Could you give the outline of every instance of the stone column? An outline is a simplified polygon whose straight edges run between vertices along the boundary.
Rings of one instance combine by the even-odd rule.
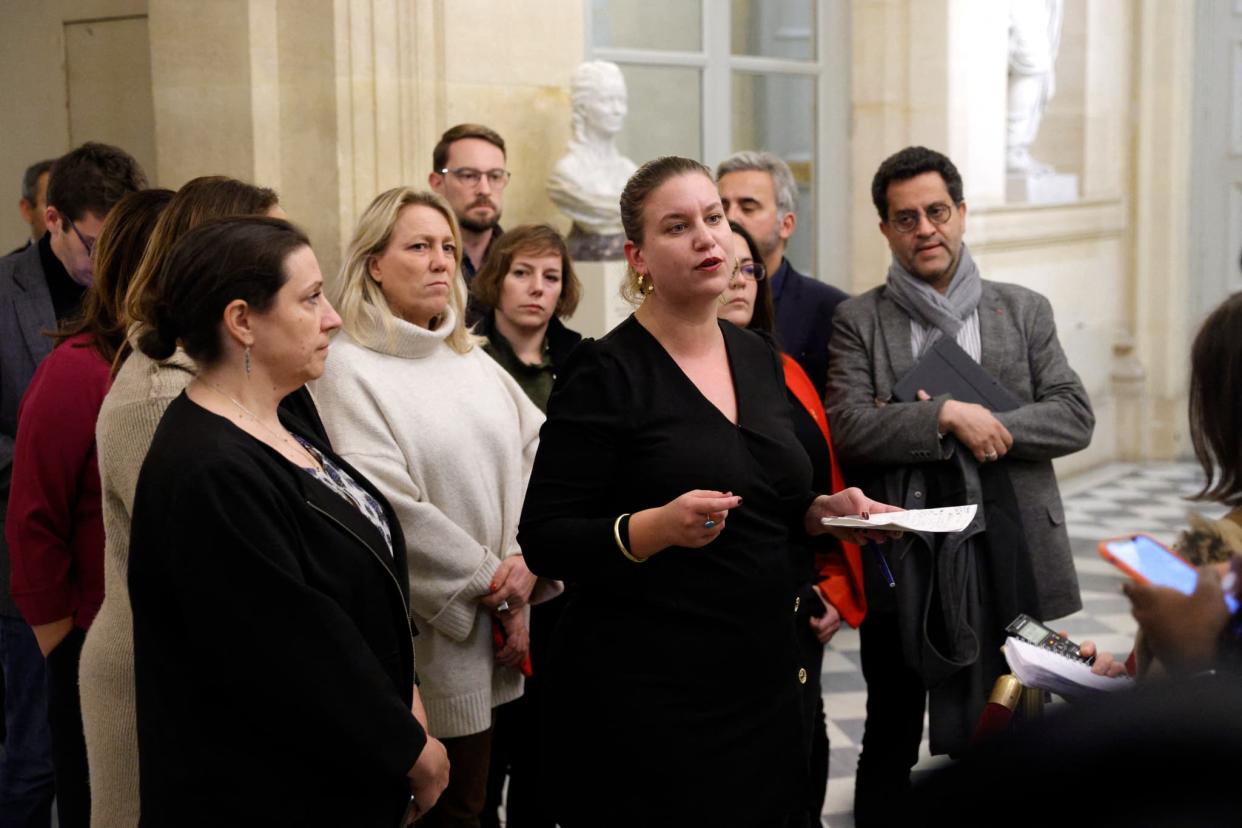
[[[1148,374],[1146,409],[1140,418],[1145,434],[1144,457],[1162,459],[1188,454],[1186,415],[1189,344],[1194,332],[1191,307],[1189,242],[1191,133],[1192,126],[1194,5],[1143,0],[1138,13],[1138,54],[1142,56],[1137,66],[1135,136],[1133,262],[1130,294],[1126,298],[1132,317],[1138,357]]]

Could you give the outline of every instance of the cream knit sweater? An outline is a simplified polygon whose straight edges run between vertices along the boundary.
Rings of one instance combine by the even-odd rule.
[[[522,676],[514,669],[495,665],[489,613],[479,604],[502,558],[519,552],[515,536],[543,416],[511,377],[478,346],[465,354],[455,353],[444,341],[454,323],[451,310],[435,332],[393,319],[394,335],[381,347],[365,348],[344,331],[334,338],[324,376],[309,386],[336,452],[363,473],[387,496],[400,520],[407,547],[412,613],[420,634],[415,640],[420,688],[432,735],[442,738],[470,735],[490,728],[492,708],[521,696]]]
[[[157,363],[136,350],[128,357],[103,402],[95,430],[102,490],[105,537],[105,596],[100,610],[87,634],[80,660],[80,693],[88,759],[91,796],[91,825],[100,828],[134,828],[139,822],[139,795],[132,624],[132,615],[127,586],[127,571],[131,516],[138,475],[165,409],[191,381],[197,366],[179,349],[169,360]]]

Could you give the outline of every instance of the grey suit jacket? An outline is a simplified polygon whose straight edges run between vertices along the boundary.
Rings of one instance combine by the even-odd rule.
[[[1057,337],[1051,306],[1045,297],[1023,287],[984,281],[979,307],[981,366],[1026,404],[995,416],[1013,435],[1015,445],[1003,459],[1019,501],[1042,610],[1049,620],[1077,611],[1082,606],[1052,460],[1087,447],[1095,424],[1090,402],[1077,374],[1070,368]],[[939,412],[948,395],[929,402],[892,402],[892,388],[914,365],[909,316],[887,297],[883,285],[838,306],[834,319],[826,407],[837,457],[843,464],[892,466],[939,461],[946,453],[937,432]]]
[[[38,365],[52,349],[53,341],[44,333],[56,327],[55,312],[36,243],[23,250],[0,259],[0,615],[21,617],[10,596],[8,547],[3,534],[16,432],[18,407]]]

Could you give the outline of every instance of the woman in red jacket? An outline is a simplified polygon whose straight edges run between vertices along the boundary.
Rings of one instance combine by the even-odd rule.
[[[104,538],[100,485],[95,446],[95,422],[109,384],[112,360],[125,335],[117,313],[155,222],[174,194],[170,190],[156,189],[127,194],[109,214],[94,249],[95,282],[84,299],[83,314],[54,335],[58,345],[39,366],[20,404],[5,532],[10,550],[12,596],[32,630],[47,661],[48,703],[60,825],[89,825],[89,795],[87,761],[78,691],[78,659],[86,631],[102,603]]]
[[[814,538],[814,547],[797,550],[805,559],[795,562],[796,570],[808,578],[799,588],[797,619],[802,658],[812,679],[805,686],[804,710],[810,742],[810,781],[807,809],[811,824],[819,824],[827,787],[829,749],[820,683],[823,647],[839,629],[842,620],[857,628],[866,612],[860,551],[858,546],[826,535]],[[844,488],[843,478],[834,456],[824,407],[805,371],[789,354],[781,353],[796,433],[812,462],[814,490],[836,493]],[[722,296],[718,316],[744,328],[760,331],[774,337],[773,300],[757,245],[748,232],[735,222],[730,222],[734,240],[735,272],[727,290]]]

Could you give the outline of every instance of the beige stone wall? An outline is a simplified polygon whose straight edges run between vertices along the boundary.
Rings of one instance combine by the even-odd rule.
[[[480,121],[505,136],[513,179],[506,197],[505,224],[551,220],[563,224],[544,192],[544,181],[569,136],[568,78],[582,56],[582,8],[576,0],[541,3],[537,15],[528,6],[472,0],[403,2],[384,0],[151,0],[152,54],[161,178],[176,185],[199,174],[224,173],[277,188],[287,213],[308,229],[326,274],[335,273],[358,215],[378,192],[400,184],[426,188],[433,146],[444,129],[463,121]]]
[[[147,0],[48,0],[4,4],[0,41],[0,112],[5,112],[4,127],[0,131],[0,254],[22,243],[30,231],[21,221],[16,207],[24,168],[39,160],[60,155],[76,143],[92,139],[122,144],[137,156],[154,178],[155,166],[151,140],[135,147],[135,128],[149,131],[150,112],[124,106],[150,91],[130,88],[126,84],[101,82],[115,79],[89,68],[115,64],[133,72],[141,69],[128,54],[115,52],[115,44],[146,24]],[[70,88],[78,92],[74,109],[76,130],[71,134]],[[72,55],[67,54],[67,34],[84,46]],[[72,85],[66,69],[71,65],[81,73]],[[120,38],[113,37],[118,27],[125,30]],[[93,24],[89,34],[81,24]],[[134,123],[145,117],[148,125]]]
[[[514,173],[505,197],[504,224],[550,222],[566,233],[570,225],[546,196],[545,181],[570,138],[569,78],[584,56],[583,3],[578,0],[543,0],[539,3],[497,3],[490,0],[453,0],[444,21],[445,49],[444,69],[446,105],[442,129],[460,122],[482,122],[497,130],[506,140],[509,168]],[[431,149],[418,159],[422,169],[430,173]]]

